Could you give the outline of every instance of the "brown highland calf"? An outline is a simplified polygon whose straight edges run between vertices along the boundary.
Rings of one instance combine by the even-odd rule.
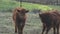
[[[54,32],[53,34],[59,34],[60,14],[57,10],[52,10],[51,12],[47,12],[47,13],[39,13],[39,16],[40,17],[43,24],[43,30],[42,30],[42,34],[44,33],[44,31],[46,31],[46,33],[45,34],[48,34],[49,31],[52,27]],[[40,11],[40,12],[42,12]],[[56,30],[57,30],[57,31]],[[57,33],[56,33],[57,32]]]
[[[23,34],[23,30],[25,23],[27,16],[26,18],[26,13],[29,12],[29,11],[25,9],[20,7],[21,8],[18,7],[14,9],[13,14],[13,20],[15,24],[15,33],[19,32],[17,33],[19,34]]]

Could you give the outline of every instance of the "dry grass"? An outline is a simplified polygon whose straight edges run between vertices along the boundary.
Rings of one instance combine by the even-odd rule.
[[[27,15],[27,19],[25,27],[23,33],[26,34],[41,34],[42,28],[42,24],[39,18],[38,14],[35,14],[33,15],[29,13]],[[10,12],[0,12],[0,34],[15,34],[14,31],[14,24],[11,22],[13,22],[12,19],[12,13]],[[49,33],[50,34],[52,34],[53,33],[51,29]]]

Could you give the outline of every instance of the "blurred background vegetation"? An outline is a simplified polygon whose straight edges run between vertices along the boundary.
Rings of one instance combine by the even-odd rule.
[[[31,10],[35,8],[38,9],[47,10],[51,10],[52,8],[57,9],[58,9],[59,11],[60,7],[59,5],[49,5],[51,4],[47,5],[45,4],[44,6],[41,2],[41,4],[37,4],[36,2],[36,4],[27,2],[23,2],[22,5],[24,8]],[[11,11],[12,9],[20,6],[20,2],[18,2],[19,0],[18,1],[12,0],[0,0],[0,11]],[[38,1],[39,0],[37,0],[37,1]],[[33,2],[34,1],[32,1],[32,2]],[[30,1],[31,1],[31,0],[30,0]]]

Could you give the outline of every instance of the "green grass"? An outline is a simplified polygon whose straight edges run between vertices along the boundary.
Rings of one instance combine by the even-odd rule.
[[[60,7],[60,6],[48,5],[35,4],[32,3],[22,2],[22,7],[28,9],[29,10],[36,9],[47,10],[51,10],[53,8],[54,9],[58,9],[59,11]],[[0,0],[0,11],[8,11],[14,9],[12,8],[20,7],[20,2],[19,2],[12,0]]]
[[[60,10],[60,6],[54,5],[47,5],[48,7],[53,8],[59,10]]]
[[[20,2],[9,0],[0,0],[0,11],[4,10],[4,11],[12,9],[20,6]],[[24,8],[31,10],[35,8],[37,9],[48,10],[53,9],[49,7],[44,5],[35,4],[23,2],[22,5]]]

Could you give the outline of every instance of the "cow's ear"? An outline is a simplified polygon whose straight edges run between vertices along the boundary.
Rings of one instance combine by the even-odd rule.
[[[30,10],[26,10],[26,13],[30,12],[28,11]]]

